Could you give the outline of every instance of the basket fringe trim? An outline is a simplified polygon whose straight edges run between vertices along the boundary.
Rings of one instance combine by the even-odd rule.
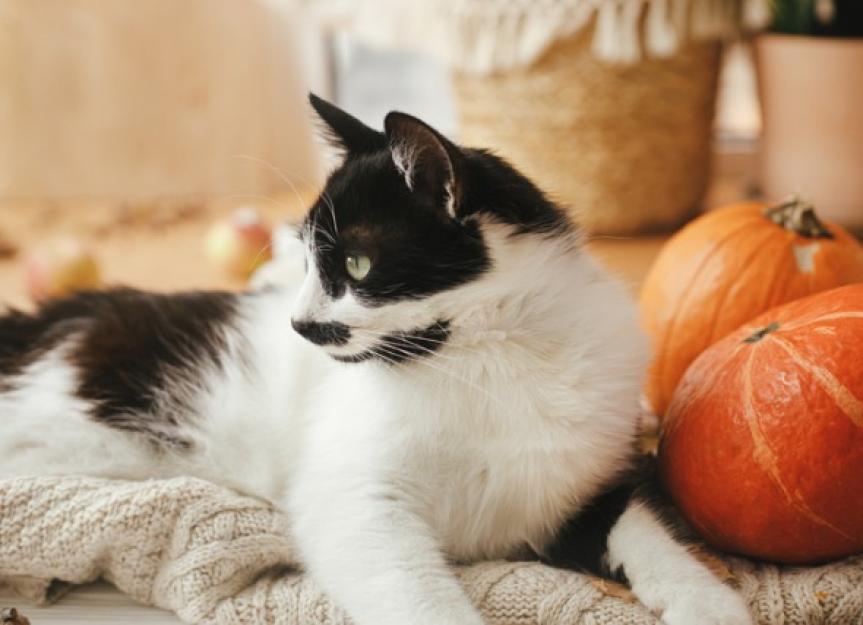
[[[530,65],[557,41],[574,35],[596,21],[592,52],[602,60],[621,63],[637,62],[646,56],[665,57],[673,54],[689,39],[731,39],[743,32],[764,27],[769,19],[769,0],[412,0],[304,0],[327,27],[347,30],[372,46],[408,49],[432,55],[458,71],[487,74]]]

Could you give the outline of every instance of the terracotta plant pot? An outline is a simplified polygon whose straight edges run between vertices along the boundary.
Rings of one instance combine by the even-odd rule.
[[[758,36],[755,43],[763,121],[761,156],[761,182],[766,197],[779,198],[795,192],[818,206],[819,213],[824,219],[836,221],[859,232],[863,230],[863,39],[848,39],[771,34]]]

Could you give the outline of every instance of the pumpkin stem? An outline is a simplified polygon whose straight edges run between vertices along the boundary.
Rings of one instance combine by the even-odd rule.
[[[811,238],[833,238],[833,235],[819,219],[812,204],[795,195],[782,203],[767,208],[764,212],[765,217],[782,227],[804,237]]]
[[[769,324],[769,325],[758,330],[744,340],[743,342],[748,343],[756,343],[760,341],[769,334],[778,330],[780,326],[777,322],[773,322]]]

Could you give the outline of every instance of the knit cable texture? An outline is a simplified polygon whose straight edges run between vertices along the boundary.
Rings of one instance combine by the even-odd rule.
[[[259,624],[274,625],[347,625],[351,622],[298,568],[285,517],[268,504],[197,479],[183,478],[134,482],[72,477],[40,477],[0,480],[0,586],[39,603],[52,600],[62,588],[103,578],[136,600],[173,611],[185,622],[213,625]],[[527,562],[487,562],[456,569],[466,592],[492,625],[657,625],[659,619],[642,606],[604,593],[584,575]],[[813,568],[785,568],[728,558],[728,564],[759,623],[766,625],[863,625],[863,555],[839,563]]]

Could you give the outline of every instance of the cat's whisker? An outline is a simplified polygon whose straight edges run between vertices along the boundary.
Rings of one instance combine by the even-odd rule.
[[[471,354],[476,352],[475,348],[458,344],[447,339],[438,339],[411,333],[395,333],[398,340],[407,340],[416,341],[420,343],[428,343],[443,346]],[[352,332],[359,336],[361,335],[370,338],[388,339],[393,338],[394,334],[385,332],[363,329],[353,328]],[[457,360],[456,356],[449,356],[435,352],[439,356],[450,359]]]
[[[289,186],[297,199],[298,205],[302,206],[306,206],[306,200],[299,192],[295,184],[288,178],[287,174],[273,164],[266,160],[252,155],[240,154],[236,154],[235,158],[246,160],[266,167],[274,173],[284,182]]]
[[[327,241],[327,243],[335,247],[338,243],[333,234],[320,225],[318,221],[318,214],[312,212],[308,220],[309,225],[310,241],[316,241],[317,237],[314,235],[319,234]],[[320,251],[322,245],[320,242],[316,242],[315,245]],[[330,250],[334,248],[326,248]]]
[[[394,345],[380,344],[371,349],[372,353],[380,353],[380,350],[384,350],[391,355],[398,356],[406,356],[408,360],[402,361],[390,362],[390,364],[397,365],[409,363],[425,366],[436,372],[443,374],[449,378],[457,381],[482,394],[495,403],[499,405],[499,399],[492,395],[485,389],[473,383],[461,376],[456,375],[456,372],[433,364],[430,360],[435,356],[441,356],[433,350],[428,350],[428,355],[417,358],[414,353],[401,349]]]
[[[272,240],[266,244],[259,249],[255,256],[249,264],[249,268],[255,267],[257,263],[260,259],[263,254],[264,254],[274,246]]]
[[[449,360],[458,361],[459,357],[442,354],[438,351],[423,346],[422,343],[428,343],[443,346],[451,347],[468,353],[472,352],[471,348],[455,344],[446,340],[436,339],[419,335],[411,334],[400,334],[396,335],[380,332],[365,330],[355,330],[351,331],[358,336],[363,336],[366,338],[371,338],[385,340],[391,339],[411,341],[411,345],[421,348],[442,358]]]

